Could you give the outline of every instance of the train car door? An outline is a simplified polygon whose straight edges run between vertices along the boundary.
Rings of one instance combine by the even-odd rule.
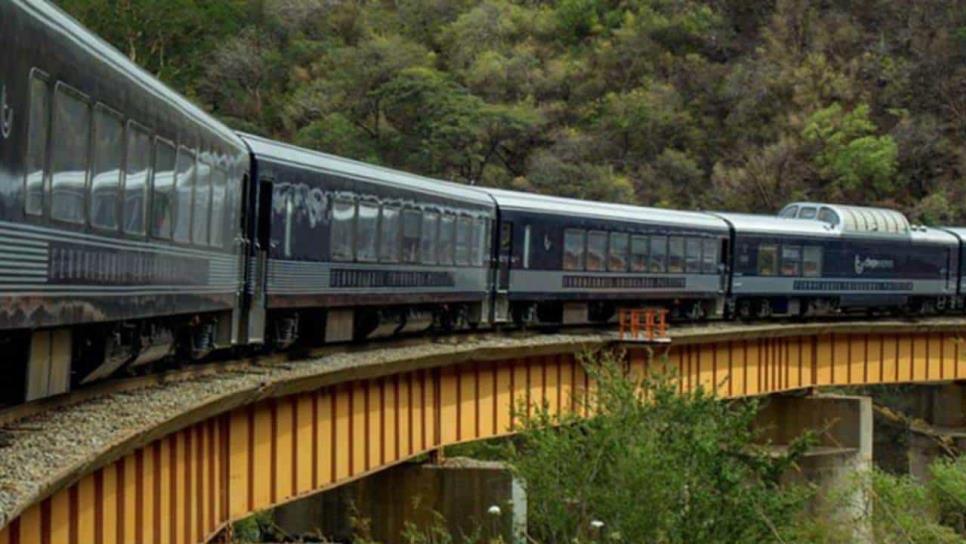
[[[955,292],[955,278],[956,280],[953,255],[953,250],[947,247],[946,252],[946,264],[945,268],[946,276],[946,288],[947,292]]]
[[[509,318],[509,307],[510,269],[512,257],[512,241],[513,223],[508,221],[500,220],[498,233],[497,248],[497,255],[496,286],[493,321],[495,323],[507,322]]]
[[[719,291],[723,294],[728,294],[730,282],[730,272],[731,272],[729,264],[733,261],[731,253],[730,242],[728,238],[721,239],[718,268],[719,270]]]
[[[266,294],[268,263],[268,257],[270,245],[272,213],[272,202],[274,186],[273,180],[259,178],[258,193],[257,229],[254,248],[255,260],[255,265],[253,277],[252,310],[249,321],[249,334],[253,342],[263,343],[265,339],[266,307]]]

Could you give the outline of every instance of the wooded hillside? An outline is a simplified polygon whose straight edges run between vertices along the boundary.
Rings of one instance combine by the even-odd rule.
[[[556,2],[491,0],[402,0],[377,2],[321,0],[60,0],[61,5],[136,61],[235,127],[340,155],[458,181],[581,197],[693,209],[704,208],[773,212],[792,198],[894,206],[927,223],[966,222],[966,0],[765,1],[757,0],[561,0]]]

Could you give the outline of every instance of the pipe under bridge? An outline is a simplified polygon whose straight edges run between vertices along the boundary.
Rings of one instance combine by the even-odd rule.
[[[513,433],[514,407],[545,405],[552,411],[574,410],[594,387],[578,360],[581,352],[615,346],[624,347],[631,372],[644,373],[664,360],[677,367],[681,390],[703,385],[725,397],[754,396],[814,387],[952,381],[966,378],[966,318],[940,318],[917,321],[748,324],[712,324],[674,329],[670,345],[620,344],[612,334],[461,338],[415,346],[330,355],[311,361],[241,369],[100,398],[18,424],[6,432],[0,460],[0,544],[200,543],[215,536],[226,524],[256,511],[334,487],[451,444]]]

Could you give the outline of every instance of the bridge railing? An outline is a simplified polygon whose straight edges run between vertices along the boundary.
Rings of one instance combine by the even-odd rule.
[[[622,308],[618,310],[619,336],[621,341],[658,342],[668,342],[668,310],[664,308]]]

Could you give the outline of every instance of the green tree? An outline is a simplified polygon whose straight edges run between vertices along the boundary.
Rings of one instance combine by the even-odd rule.
[[[756,433],[751,430],[757,409],[756,402],[725,402],[700,388],[683,394],[665,373],[638,382],[627,375],[619,357],[589,358],[584,364],[596,386],[587,405],[599,415],[584,420],[571,414],[552,416],[544,409],[524,422],[518,445],[511,450],[510,463],[527,484],[529,534],[536,542],[585,542],[610,540],[618,542],[753,542],[776,541],[792,529],[808,495],[802,488],[780,488],[777,480],[804,448],[805,442],[797,443],[788,455],[771,456],[756,445]],[[603,521],[602,535],[595,535],[593,520]]]
[[[248,0],[168,0],[161,2],[153,0],[60,0],[61,7],[92,28],[130,58],[175,87],[190,92],[196,79],[203,76],[204,57],[220,40],[233,34],[249,22]]]
[[[806,123],[802,133],[805,141],[816,146],[814,161],[821,176],[832,183],[831,194],[844,199],[860,198],[870,190],[874,196],[882,197],[894,190],[893,182],[896,171],[897,147],[891,136],[876,136],[876,127],[869,118],[869,107],[863,103],[846,113],[840,104],[836,103],[814,113]]]
[[[401,136],[400,142],[408,153],[408,162],[427,164],[432,172],[476,184],[483,176],[488,165],[504,157],[504,147],[509,143],[524,138],[539,121],[538,117],[521,108],[489,105],[459,86],[439,71],[429,68],[411,68],[401,72],[390,82],[380,88],[379,97],[385,104],[384,114]]]
[[[651,0],[642,3],[613,0],[401,0],[393,2],[337,2],[314,0],[57,0],[60,5],[128,56],[234,127],[365,160],[459,181],[525,188],[551,193],[657,203],[673,207],[717,206],[770,214],[793,197],[895,207],[916,218],[966,222],[966,16],[961,2],[902,2],[869,0],[859,4],[800,0]],[[433,113],[432,120],[412,126],[398,122],[416,111]],[[438,109],[420,100],[433,96],[444,98]],[[414,78],[412,69],[429,70],[433,78]],[[423,86],[415,95],[402,87]]]

